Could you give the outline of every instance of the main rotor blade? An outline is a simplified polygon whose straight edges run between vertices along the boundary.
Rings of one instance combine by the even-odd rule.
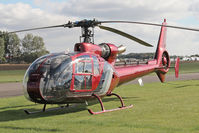
[[[122,31],[112,28],[104,26],[101,26],[100,24],[99,28],[112,32],[120,35],[130,39],[139,43],[145,46],[152,47],[154,47],[152,45],[148,43],[133,36]]]
[[[35,30],[46,29],[53,28],[62,27],[66,27],[70,26],[67,24],[63,24],[61,25],[50,26],[44,27],[32,28],[28,29],[20,30],[10,32],[8,33],[13,33],[22,32]]]
[[[128,23],[137,24],[144,25],[159,26],[164,26],[161,24],[149,23],[143,22],[129,21],[99,21],[102,23]],[[167,25],[163,25],[166,27],[170,28],[181,29],[186,30],[195,31],[199,32],[199,29],[193,28],[183,27],[177,26]]]

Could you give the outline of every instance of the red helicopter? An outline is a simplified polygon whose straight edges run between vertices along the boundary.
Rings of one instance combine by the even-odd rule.
[[[166,49],[166,35],[167,27],[184,29],[181,27],[168,26],[165,19],[162,24],[142,23],[143,22],[122,21],[108,21],[86,20],[81,20],[83,21],[69,22],[67,24],[44,27],[15,31],[10,33],[22,32],[26,31],[50,28],[63,27],[73,28],[74,27],[81,27],[82,31],[81,42],[74,45],[74,52],[70,53],[54,53],[43,56],[35,60],[28,69],[24,77],[23,85],[25,96],[30,101],[37,103],[44,104],[42,112],[46,111],[46,104],[66,104],[65,107],[72,103],[84,103],[88,101],[97,99],[99,101],[102,110],[98,112],[94,112],[90,109],[88,109],[90,114],[96,114],[130,108],[134,105],[125,106],[121,97],[117,94],[113,93],[114,88],[136,78],[141,77],[150,73],[155,72],[159,78],[161,82],[165,82],[165,75],[168,71],[170,67],[170,60],[169,55]],[[94,32],[90,28],[98,27],[104,30],[116,33],[137,42],[142,45],[152,47],[152,45],[142,40],[119,30],[101,25],[103,23],[129,23],[150,25],[161,26],[160,34],[156,52],[153,60],[148,61],[146,64],[131,65],[115,66],[116,56],[126,50],[126,47],[122,45],[118,47],[116,45],[109,43],[103,43],[98,45],[94,44]],[[105,96],[112,96],[112,95],[116,96],[121,101],[121,107],[115,109],[107,110],[104,107],[101,99]],[[175,65],[176,77],[178,77],[179,65],[179,59],[178,57]],[[24,110],[27,114],[37,113]]]

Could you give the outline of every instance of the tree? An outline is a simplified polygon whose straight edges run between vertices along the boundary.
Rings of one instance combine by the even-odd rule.
[[[8,36],[9,38],[7,44],[7,52],[8,50],[7,56],[8,56],[10,61],[15,62],[19,62],[19,59],[21,55],[20,45],[21,47],[19,36],[18,38],[17,34],[9,34]]]
[[[4,63],[5,61],[4,55],[5,51],[4,46],[4,39],[2,38],[0,38],[0,63]]]
[[[46,50],[45,45],[43,40],[44,39],[38,36],[35,36],[33,39],[33,43],[34,45],[33,46],[35,50],[35,53],[39,56],[41,56],[45,54],[50,53]]]
[[[4,32],[0,31],[1,37],[2,40],[3,38],[4,47],[3,45],[4,51],[4,59],[5,59],[8,52],[9,52],[7,48],[8,41],[9,39],[8,32]]]
[[[32,52],[34,52],[32,48],[33,44],[32,45],[33,41],[33,37],[34,38],[32,34],[29,34],[25,35],[26,36],[22,39],[21,44],[22,42],[22,50],[23,54],[28,54]]]
[[[21,43],[22,41],[22,47],[23,57],[24,61],[28,63],[32,62],[37,58],[45,54],[50,53],[46,50],[45,45],[43,41],[43,38],[42,38],[38,36],[33,36],[32,34],[28,34],[22,39]]]
[[[4,41],[1,37],[0,40],[0,58],[4,56]]]
[[[21,55],[20,44],[20,40],[18,36],[16,35],[18,34],[11,34],[7,32],[1,32],[0,30],[1,38],[3,39],[4,45],[4,56],[7,60],[9,62],[18,62],[18,60]]]

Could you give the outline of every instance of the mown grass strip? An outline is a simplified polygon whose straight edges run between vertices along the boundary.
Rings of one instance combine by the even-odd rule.
[[[25,75],[25,70],[7,70],[5,71],[0,71],[0,83],[11,82],[22,82],[23,81],[24,73]]]

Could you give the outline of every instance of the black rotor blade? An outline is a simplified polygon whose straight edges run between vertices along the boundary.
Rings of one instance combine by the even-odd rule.
[[[149,23],[143,22],[129,21],[100,21],[100,23],[129,23],[136,24],[145,25],[160,26],[164,26],[161,24]],[[166,27],[178,29],[188,30],[193,31],[197,31],[198,33],[199,29],[193,28],[183,27],[177,26],[167,25],[163,25]]]
[[[57,25],[44,27],[40,27],[27,29],[14,31],[8,33],[13,33],[22,32],[35,30],[46,29],[52,28],[63,27],[68,27],[71,25],[69,24],[64,24],[60,25]]]
[[[133,36],[122,31],[112,28],[104,26],[101,26],[100,24],[99,28],[101,28],[101,29],[109,31],[120,35],[130,39],[139,43],[140,44],[145,45],[143,46],[154,47],[152,45],[148,43]]]

